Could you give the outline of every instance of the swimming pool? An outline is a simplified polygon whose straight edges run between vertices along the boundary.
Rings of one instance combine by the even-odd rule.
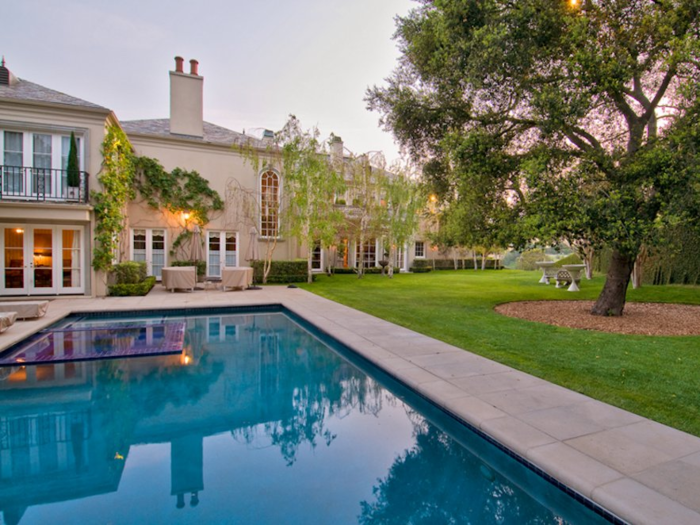
[[[0,368],[0,508],[7,523],[466,523],[603,523],[603,518],[425,400],[293,316],[276,309],[259,309],[245,313],[222,309],[203,312],[153,312],[136,319],[133,313],[70,317],[54,328],[60,343],[52,342],[65,355],[85,339],[61,334],[113,331],[130,334],[113,340],[112,345],[123,351],[156,347],[164,340],[165,327],[185,323],[182,352],[155,356],[78,361],[65,359],[33,365],[16,364]],[[135,323],[142,327],[137,333],[128,332]]]

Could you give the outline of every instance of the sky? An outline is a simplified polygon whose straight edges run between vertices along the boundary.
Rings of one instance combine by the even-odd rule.
[[[366,110],[365,92],[368,87],[383,84],[397,64],[399,52],[393,39],[396,15],[405,15],[418,4],[410,0],[211,0],[190,1],[114,0],[25,0],[5,3],[2,8],[3,28],[0,37],[0,52],[6,59],[7,67],[18,77],[112,109],[121,121],[169,117],[169,71],[174,69],[174,56],[185,57],[185,72],[189,71],[189,59],[199,60],[199,72],[204,78],[204,120],[241,132],[260,133],[265,128],[279,131],[291,113],[298,117],[304,128],[317,127],[324,138],[333,133],[342,137],[347,149],[356,154],[382,150],[390,162],[398,157],[398,148],[389,132],[379,129],[379,114]]]

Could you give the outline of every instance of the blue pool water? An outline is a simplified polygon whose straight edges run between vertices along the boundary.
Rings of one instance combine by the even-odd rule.
[[[152,315],[145,319],[68,318],[56,333],[90,329],[107,324],[142,322],[146,329],[132,345],[142,347],[159,338],[158,329],[166,322],[186,322],[184,346],[181,354],[54,363],[0,368],[0,509],[4,523],[114,523],[233,523],[394,524],[419,523],[592,524],[606,520],[400,384],[283,312],[230,313],[220,311],[201,314]]]

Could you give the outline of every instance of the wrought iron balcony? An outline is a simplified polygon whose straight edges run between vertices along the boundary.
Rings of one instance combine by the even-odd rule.
[[[87,203],[89,195],[88,186],[89,173],[83,171],[79,171],[79,186],[73,187],[68,185],[67,170],[27,167],[4,166],[0,165],[0,201],[15,201],[69,203]]]

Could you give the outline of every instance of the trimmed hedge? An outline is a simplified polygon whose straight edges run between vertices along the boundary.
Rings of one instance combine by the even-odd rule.
[[[176,267],[180,267],[195,266],[196,268],[198,278],[205,276],[206,272],[206,261],[172,261],[170,266]]]
[[[145,278],[145,280],[139,283],[126,283],[116,284],[109,286],[109,296],[143,296],[147,295],[156,283],[156,279],[153,275]]]
[[[138,284],[143,282],[147,276],[147,267],[146,262],[140,262],[128,261],[113,265],[112,271],[117,285],[132,284]]]
[[[272,261],[270,272],[267,279],[267,284],[282,284],[300,282],[307,282],[307,260],[293,260],[291,261]],[[262,283],[263,271],[263,261],[255,261],[253,266],[255,282],[259,284]]]
[[[455,270],[454,259],[415,259],[411,268],[411,271],[415,273],[423,273],[432,270]],[[457,269],[474,270],[474,262],[472,258],[459,258],[457,261]],[[496,269],[496,260],[487,258],[485,268],[488,269]],[[477,257],[477,270],[481,270],[481,258]],[[502,267],[497,268],[501,269]]]
[[[353,268],[335,267],[332,271],[333,274],[356,274],[358,269]],[[364,269],[364,274],[381,274],[382,272],[381,267],[371,267]],[[394,266],[394,273],[399,273],[400,269]],[[385,274],[389,272],[388,266],[385,270]]]

